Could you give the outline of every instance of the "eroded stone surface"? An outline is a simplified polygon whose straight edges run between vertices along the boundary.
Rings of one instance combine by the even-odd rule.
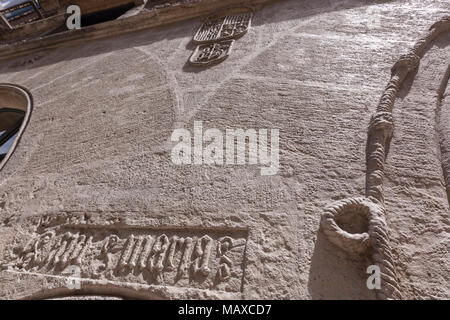
[[[220,64],[201,70],[186,63],[196,45],[190,41],[202,23],[199,18],[122,36],[34,54],[0,63],[1,81],[25,85],[34,96],[34,109],[31,120],[16,151],[0,173],[0,256],[9,269],[1,272],[1,298],[71,296],[62,273],[61,261],[67,251],[67,262],[79,245],[93,237],[87,262],[81,262],[82,294],[140,298],[179,298],[372,299],[376,296],[366,288],[366,261],[362,257],[342,251],[328,240],[319,229],[321,212],[330,202],[364,194],[367,127],[391,74],[391,67],[435,22],[448,13],[448,4],[444,1],[375,2],[359,1],[276,1],[255,13],[249,33],[235,42],[232,54]],[[417,71],[409,75],[399,93],[393,112],[395,128],[387,161],[385,183],[386,220],[403,298],[449,298],[449,214],[436,119],[438,91],[448,65],[448,34],[443,34],[427,48]],[[261,177],[258,166],[175,166],[170,159],[170,135],[174,129],[184,127],[192,130],[194,120],[203,121],[203,128],[276,128],[280,130],[280,172],[274,176]],[[120,275],[120,263],[130,237],[144,249],[146,236],[156,238],[167,235],[167,255],[172,237],[191,238],[193,249],[203,236],[202,253],[211,242],[210,271],[204,282],[174,282],[175,273],[166,272],[167,284],[153,275],[131,268],[134,246],[122,267],[131,269]],[[213,280],[224,261],[220,262],[219,239],[228,237],[246,245],[232,258],[235,277],[223,285]],[[29,244],[38,244],[41,235],[53,230],[59,244],[61,259],[51,265],[31,261],[38,250],[26,249]],[[38,227],[41,216],[48,214],[64,216],[75,214],[99,216],[98,225],[80,227],[80,221],[68,226]],[[112,253],[101,250],[113,234],[117,237],[118,251]],[[112,270],[109,275],[98,271],[109,253]],[[446,113],[445,98],[441,110]],[[17,265],[22,254],[23,266]],[[182,259],[182,248],[176,259]]]

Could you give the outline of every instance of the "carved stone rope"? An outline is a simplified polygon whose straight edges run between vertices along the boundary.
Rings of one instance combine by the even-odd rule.
[[[383,182],[385,174],[385,164],[394,130],[392,111],[398,92],[409,73],[417,68],[427,46],[441,34],[450,30],[450,17],[446,16],[431,26],[427,34],[417,42],[409,53],[401,57],[394,65],[391,71],[391,78],[381,98],[376,111],[372,117],[369,125],[366,152],[366,164],[367,168],[366,179],[365,197],[351,198],[339,201],[326,208],[322,214],[321,225],[323,231],[330,241],[347,252],[362,253],[368,254],[372,263],[380,268],[381,274],[381,288],[376,290],[377,299],[402,299],[399,282],[395,270],[394,261],[389,243],[388,231],[386,222],[383,189]],[[340,217],[349,214],[360,214],[368,221],[368,232],[353,234],[342,229],[336,221]]]

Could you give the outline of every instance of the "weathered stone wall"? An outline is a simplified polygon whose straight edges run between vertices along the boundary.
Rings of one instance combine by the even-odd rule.
[[[82,283],[81,293],[146,298],[177,298],[374,299],[376,294],[366,288],[366,258],[340,250],[320,230],[320,216],[324,207],[337,200],[364,195],[366,162],[367,127],[391,74],[391,67],[437,21],[449,12],[447,1],[290,1],[273,2],[255,13],[249,33],[235,42],[231,56],[220,64],[206,68],[191,67],[187,62],[195,46],[190,40],[201,24],[201,18],[67,47],[51,49],[0,62],[0,82],[15,83],[28,88],[35,99],[31,119],[16,150],[0,173],[0,253],[3,263],[17,268],[0,272],[1,298],[37,297],[42,298],[70,294],[64,283],[64,251],[72,242],[75,262],[89,238],[92,250],[80,258],[89,260],[81,276],[91,280]],[[449,62],[448,43],[450,35],[445,32],[428,46],[417,70],[408,76],[400,90],[393,112],[395,129],[386,165],[385,189],[386,221],[401,291],[404,298],[449,298],[450,224],[442,157],[445,157],[445,105],[439,93]],[[261,176],[259,165],[238,166],[174,165],[170,158],[172,130],[183,127],[193,131],[193,121],[203,121],[203,128],[280,129],[280,171],[275,176]],[[167,270],[157,276],[134,270],[133,251],[139,240],[142,246],[151,238],[168,251],[174,246],[181,266],[186,249],[204,256],[211,247],[209,272],[200,267],[184,273]],[[49,263],[32,258],[33,248],[21,250],[22,257],[11,257],[10,245],[25,246],[26,241],[44,234],[50,228],[49,243],[64,246],[57,259],[42,255]],[[109,270],[109,262],[123,263],[124,270]],[[233,244],[228,254],[224,247],[230,238]],[[154,251],[154,268],[158,269],[158,252]],[[22,273],[19,264],[29,265],[28,273]],[[44,251],[45,242],[31,242]],[[119,244],[109,244],[115,234]],[[178,248],[174,237],[183,238]],[[38,219],[44,215],[52,215],[43,222]]]

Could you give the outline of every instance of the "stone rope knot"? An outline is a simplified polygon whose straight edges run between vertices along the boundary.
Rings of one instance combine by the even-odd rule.
[[[386,223],[384,218],[385,214],[384,206],[377,199],[370,197],[358,197],[346,199],[336,202],[325,209],[321,217],[321,226],[324,233],[331,242],[343,250],[350,253],[365,254],[370,255],[373,264],[380,268],[381,278],[381,288],[376,291],[378,299],[400,299],[401,295],[394,265],[394,260],[390,249]],[[338,220],[350,214],[354,214],[362,216],[367,222],[367,230],[360,233],[351,233],[343,229],[339,224]]]
[[[382,130],[392,134],[394,129],[393,118],[392,114],[393,113],[389,112],[380,111],[375,113],[372,117],[370,121],[369,127],[369,131],[378,130]]]
[[[321,218],[321,224],[323,232],[325,233],[330,241],[345,251],[352,253],[365,253],[371,244],[371,239],[370,235],[374,228],[379,218],[382,216],[383,208],[375,202],[368,199],[370,198],[361,197],[357,198],[351,198],[339,201],[326,208]],[[368,223],[368,231],[361,233],[350,233],[342,229],[339,225],[337,221],[342,217],[350,213],[361,215]]]
[[[409,53],[401,56],[391,69],[392,75],[386,88],[383,93],[376,111],[370,122],[366,147],[366,197],[352,198],[339,201],[324,210],[321,219],[321,228],[330,241],[347,252],[366,253],[370,255],[372,263],[380,267],[382,287],[376,292],[379,299],[401,299],[401,294],[394,266],[394,260],[390,248],[385,217],[385,212],[383,190],[383,180],[385,173],[384,167],[394,129],[392,112],[398,92],[409,73],[417,68],[427,47],[431,43],[442,33],[450,31],[450,16],[445,16],[433,25],[425,36],[418,40]],[[343,229],[338,223],[339,219],[351,214],[362,216],[367,221],[366,231],[358,233],[351,233]]]
[[[416,53],[412,52],[400,56],[399,60],[395,63],[391,70],[392,73],[394,73],[400,69],[401,68],[405,68],[408,73],[413,70],[417,68],[420,62],[421,58]]]

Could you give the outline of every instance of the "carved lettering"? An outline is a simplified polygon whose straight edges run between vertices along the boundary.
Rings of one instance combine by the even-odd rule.
[[[175,228],[137,228],[127,227],[107,228],[95,225],[77,224],[77,219],[70,217],[59,225],[50,219],[45,221],[44,227],[40,226],[36,232],[29,235],[33,238],[26,245],[13,248],[6,264],[7,269],[23,272],[30,272],[46,275],[63,275],[74,268],[80,268],[80,277],[104,280],[124,281],[128,283],[157,284],[215,290],[234,291],[241,286],[243,272],[244,247],[247,235],[245,231],[237,231],[227,235],[226,231],[199,229],[189,229],[181,231]],[[226,284],[233,281],[237,283],[231,286]]]

